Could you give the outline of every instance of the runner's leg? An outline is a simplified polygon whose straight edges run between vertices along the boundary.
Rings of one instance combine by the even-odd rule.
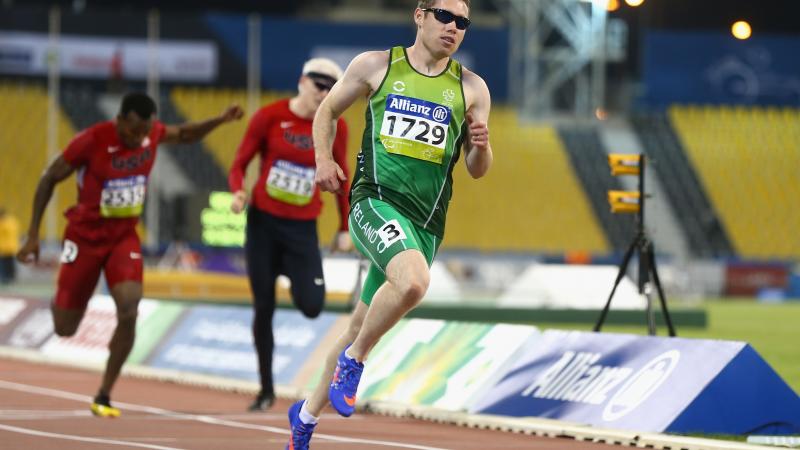
[[[307,399],[307,411],[314,416],[319,417],[324,408],[329,404],[329,393],[330,378],[329,374],[333,373],[336,366],[339,355],[347,345],[351,344],[358,334],[363,322],[369,308],[365,303],[359,301],[352,313],[348,327],[337,339],[334,345],[330,350],[325,360],[321,377],[312,393]]]
[[[272,324],[276,303],[275,294],[275,282],[278,275],[279,255],[279,249],[276,244],[275,231],[273,218],[269,215],[252,207],[248,211],[245,250],[248,275],[253,296],[253,303],[254,313],[252,327],[254,342],[258,359],[261,391],[253,406],[259,406],[262,395],[274,398],[272,363],[274,344]]]
[[[142,296],[142,283],[133,281],[118,282],[110,291],[117,308],[117,325],[109,344],[109,356],[99,393],[108,396],[119,376],[122,367],[134,346],[139,302]]]
[[[92,296],[101,272],[103,261],[105,257],[105,249],[98,246],[93,247],[73,236],[68,226],[65,235],[57,284],[57,289],[51,306],[54,330],[58,336],[67,337],[74,335],[84,315],[88,302]]]
[[[317,237],[316,221],[292,221],[292,224],[282,224],[281,241],[281,271],[290,278],[292,299],[295,305],[306,317],[315,318],[320,314],[324,306],[325,296],[325,284],[323,276],[322,261]]]
[[[119,240],[113,248],[105,265],[105,277],[117,310],[117,325],[109,344],[109,356],[99,393],[108,397],[118,377],[122,367],[134,345],[139,303],[143,294],[142,282],[143,278],[143,266],[140,241],[135,229],[131,229],[126,235]]]
[[[395,255],[386,267],[386,282],[376,292],[359,332],[348,352],[356,361],[363,362],[378,340],[406,314],[419,304],[427,290],[430,280],[430,276],[428,264],[422,253],[417,250],[406,250]]]

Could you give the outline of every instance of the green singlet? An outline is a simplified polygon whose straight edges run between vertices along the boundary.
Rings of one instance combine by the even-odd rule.
[[[444,235],[446,211],[452,194],[452,171],[458,159],[462,142],[466,135],[465,120],[465,103],[461,79],[462,69],[461,64],[451,58],[444,72],[434,76],[427,76],[419,73],[410,65],[404,47],[391,48],[389,66],[385,77],[377,91],[371,96],[366,114],[366,125],[351,193],[351,204],[368,197],[382,200],[390,204],[417,226],[432,233],[441,239]]]

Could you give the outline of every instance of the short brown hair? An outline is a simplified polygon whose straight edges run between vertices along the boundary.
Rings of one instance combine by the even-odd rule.
[[[418,3],[418,8],[423,9],[430,8],[438,1],[436,0],[419,0]],[[470,0],[460,0],[464,3],[465,3],[468,8],[470,7]]]

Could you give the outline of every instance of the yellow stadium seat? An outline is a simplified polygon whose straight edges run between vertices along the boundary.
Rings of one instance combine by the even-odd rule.
[[[47,93],[42,85],[22,82],[5,81],[0,83],[0,122],[4,128],[0,133],[0,147],[3,153],[3,162],[0,166],[0,185],[7,188],[0,190],[0,204],[13,214],[19,218],[25,228],[29,222],[34,192],[39,179],[48,164],[46,127],[47,121]],[[62,213],[75,202],[76,196],[75,178],[73,176],[58,185],[50,204],[47,210],[55,210],[56,220],[55,229],[49,231],[46,216],[42,223],[41,235],[43,239],[51,233],[59,240],[66,222]],[[57,152],[61,152],[73,136],[75,132],[63,111],[59,111],[58,126]]]
[[[800,194],[797,184],[797,171],[800,166],[800,141],[798,133],[798,109],[785,108],[717,107],[705,106],[700,117],[693,106],[675,106],[669,109],[669,116],[686,149],[688,156],[699,176],[739,255],[750,258],[800,259],[800,239],[794,238],[800,219],[800,212],[796,207]]]
[[[487,251],[529,251],[558,253],[578,251],[601,253],[609,251],[609,245],[572,168],[566,151],[555,129],[548,125],[520,125],[516,112],[508,107],[495,107],[490,118],[494,163],[488,174],[480,180],[472,180],[461,161],[454,171],[454,193],[450,208],[444,246],[452,248],[475,248]]]
[[[557,133],[552,127],[520,125],[516,113],[510,108],[497,107],[492,113],[490,124],[495,155],[494,165],[487,176],[477,181],[471,179],[461,160],[454,171],[454,193],[449,212],[444,247],[493,251],[530,251],[559,253],[577,251],[603,253],[609,251],[609,245],[570,164],[569,159]],[[219,112],[233,100],[246,106],[246,92],[241,90],[194,88],[172,89],[171,97],[180,112],[189,120],[197,120]],[[213,133],[204,141],[224,171],[228,171],[246,127],[246,120]],[[348,157],[351,173],[361,144],[366,102],[360,99],[344,116],[349,128]],[[336,203],[332,195],[323,194],[324,207],[319,222],[320,236],[323,242],[329,239],[338,226]],[[263,93],[261,100],[262,105],[292,94],[286,93]]]

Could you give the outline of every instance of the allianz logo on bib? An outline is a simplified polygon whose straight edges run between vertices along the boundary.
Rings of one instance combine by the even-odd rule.
[[[146,184],[148,178],[144,175],[134,175],[128,177],[112,179],[104,182],[104,188],[123,188],[137,186]]]
[[[602,357],[602,353],[566,351],[561,358],[543,372],[534,382],[521,392],[520,396],[593,405],[605,405],[602,414],[602,419],[608,422],[617,420],[631,412],[645,401],[666,381],[677,365],[681,355],[678,350],[670,350],[652,359],[634,373],[634,369],[629,367],[596,364]],[[611,393],[619,386],[621,386],[612,396]]]
[[[389,111],[415,116],[431,120],[441,123],[449,123],[451,111],[448,107],[424,100],[393,94],[388,94],[386,102],[386,110]]]

